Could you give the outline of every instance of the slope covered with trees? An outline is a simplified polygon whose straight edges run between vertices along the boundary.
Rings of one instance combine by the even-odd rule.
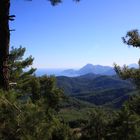
[[[116,76],[104,76],[92,74],[87,74],[87,75],[76,77],[68,77],[60,76],[56,78],[58,87],[62,88],[64,91],[65,95],[69,95],[78,99],[92,103],[96,105],[105,105],[112,102],[112,106],[116,107],[120,107],[123,103],[124,101],[128,99],[129,95],[135,90],[135,86],[129,81],[122,80]]]

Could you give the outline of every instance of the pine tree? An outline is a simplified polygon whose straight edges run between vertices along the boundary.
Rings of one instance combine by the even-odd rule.
[[[23,58],[24,55],[26,50],[25,48],[20,46],[19,48],[14,48],[13,46],[10,52],[9,59],[9,63],[10,69],[9,71],[10,75],[9,79],[11,87],[14,86],[12,87],[27,89],[29,83],[36,69],[32,68],[29,67],[33,64],[34,58],[31,57],[33,56],[30,56],[24,59]]]
[[[124,65],[125,66],[121,68],[121,67],[116,64],[113,66],[115,66],[114,68],[119,77],[120,77],[125,80],[128,79],[133,82],[136,86],[139,91],[140,89],[140,59],[138,62],[139,68],[135,69],[137,68],[128,68],[128,66]],[[140,48],[140,36],[138,30],[133,30],[128,32],[127,32],[126,36],[122,38],[124,43],[128,45],[132,45],[131,46]]]
[[[117,133],[118,139],[129,140],[139,140],[140,138],[140,109],[139,111],[140,103],[140,94],[136,95],[131,96],[129,100],[127,101],[119,114],[117,121],[118,126],[116,126]],[[138,91],[139,94],[140,92],[140,59],[138,63],[139,67],[137,69],[135,68],[130,68],[127,66],[126,65],[123,67],[122,68],[116,64],[114,68],[119,77],[125,80],[127,79],[128,80],[132,81],[136,87]],[[126,36],[122,38],[124,43],[130,46],[137,47],[135,48],[140,48],[140,36],[138,30],[133,30],[128,32],[127,32]]]
[[[91,140],[95,139],[96,140],[100,140],[105,139],[105,138],[108,133],[107,134],[108,130],[109,116],[106,111],[99,107],[100,108],[95,108],[93,112],[91,112],[89,116],[89,120],[88,124],[83,131],[83,135],[81,139],[84,140]]]

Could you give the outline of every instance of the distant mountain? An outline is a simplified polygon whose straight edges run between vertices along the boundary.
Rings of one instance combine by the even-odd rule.
[[[65,94],[76,98],[85,101],[87,101],[94,104],[99,105],[104,105],[114,101],[117,106],[121,105],[129,96],[129,93],[133,91],[134,90],[134,86],[128,81],[125,81],[120,79],[116,76],[106,76],[93,74],[89,73],[91,74],[88,74],[76,77],[71,77],[61,76],[57,77],[57,85],[58,87],[63,89]]]
[[[106,66],[96,65],[88,64],[86,65],[79,70],[78,73],[81,75],[88,74],[86,73],[91,73],[103,75],[114,75],[115,73],[114,69],[112,67]]]
[[[84,66],[78,70],[71,69],[65,70],[61,73],[61,75],[66,76],[72,77],[77,76],[84,75],[90,73],[104,75],[115,75],[115,71],[114,71],[113,67],[106,66],[96,65],[88,64]]]
[[[94,65],[90,64],[88,64],[84,66],[80,69],[78,71],[79,74],[82,75],[89,73],[94,73]]]
[[[81,68],[77,70],[73,69],[64,69],[66,70],[62,69],[37,69],[36,74],[37,76],[48,75],[62,76],[75,77],[82,75],[84,75],[90,73],[102,75],[106,75],[111,76],[116,74],[113,67],[108,66],[96,65],[91,64],[87,64]],[[129,68],[138,68],[138,64],[133,63],[133,64],[128,65]]]

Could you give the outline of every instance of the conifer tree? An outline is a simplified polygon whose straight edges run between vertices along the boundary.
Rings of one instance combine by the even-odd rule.
[[[15,85],[18,88],[27,88],[26,84],[27,85],[28,85],[30,81],[32,76],[34,73],[36,69],[32,68],[29,67],[33,64],[34,58],[31,56],[30,56],[24,59],[23,57],[25,53],[26,49],[26,48],[20,46],[19,48],[14,48],[13,46],[10,52],[9,58],[9,62],[10,70],[9,68],[10,78],[9,76],[10,85],[14,87]]]
[[[124,65],[125,66],[121,68],[121,67],[116,64],[115,65],[114,70],[115,68],[115,70],[118,75],[119,76],[123,79],[128,79],[133,82],[136,86],[137,89],[140,90],[140,59],[138,62],[139,67],[137,69],[135,68],[128,68],[128,66]],[[126,36],[122,38],[124,43],[130,46],[131,46],[135,47],[140,48],[140,36],[138,30],[133,30],[128,32],[127,32]]]
[[[123,67],[122,68],[116,64],[115,65],[115,70],[119,77],[126,80],[126,79],[132,81],[136,87],[137,90],[139,94],[131,96],[131,98],[127,101],[119,114],[119,118],[117,119],[118,123],[117,122],[118,126],[116,126],[118,139],[131,140],[139,140],[140,138],[140,109],[139,111],[140,103],[140,59],[138,63],[139,67],[137,68],[130,68],[127,66],[126,65]],[[128,45],[133,47],[140,48],[140,35],[138,31],[139,30],[133,30],[128,32],[127,32],[126,36],[122,38],[124,43]]]

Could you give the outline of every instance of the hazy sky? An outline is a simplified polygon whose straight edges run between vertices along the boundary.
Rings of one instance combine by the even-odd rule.
[[[115,62],[121,65],[125,64],[136,63],[140,57],[140,49],[128,47],[122,43],[121,37],[125,36],[126,32],[132,29],[140,29],[140,0],[83,0],[79,3],[76,3],[71,0],[63,0],[63,3],[55,7],[52,7],[47,0],[34,0],[31,2],[23,0],[11,0],[11,14],[16,14],[16,20],[11,23],[11,27],[17,30],[11,33],[11,46],[19,47],[21,45],[27,48],[26,56],[31,55],[35,58],[34,66],[40,68],[77,68],[82,66],[88,63],[106,65],[111,65]]]

